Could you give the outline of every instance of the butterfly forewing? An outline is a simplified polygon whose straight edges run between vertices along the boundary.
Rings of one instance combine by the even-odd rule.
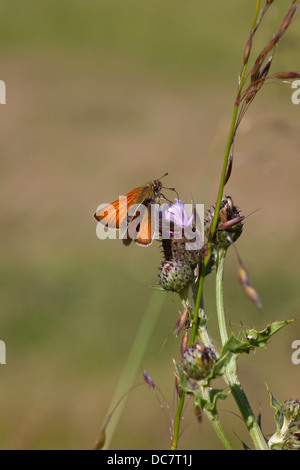
[[[140,187],[133,190],[121,197],[117,200],[101,209],[94,214],[95,219],[100,222],[109,227],[116,227],[118,230],[127,218],[127,214],[129,209],[131,205],[141,202],[139,199],[140,194],[143,187]]]

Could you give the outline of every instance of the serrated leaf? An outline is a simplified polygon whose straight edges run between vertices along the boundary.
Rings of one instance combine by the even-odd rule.
[[[223,347],[221,352],[220,357],[224,356],[228,351],[232,352],[236,354],[240,354],[244,352],[248,353],[253,347],[249,345],[249,341],[242,341],[237,338],[234,333],[231,333],[231,335]]]
[[[188,391],[184,389],[188,388],[187,387],[186,375],[184,373],[182,369],[179,364],[177,364],[175,360],[173,360],[175,368],[179,381],[180,388],[184,391]]]
[[[270,397],[270,406],[276,410],[275,412],[274,419],[275,417],[276,426],[277,430],[280,430],[282,428],[284,417],[282,411],[282,406],[274,396],[268,387],[267,385],[267,389]]]
[[[244,333],[245,338],[249,344],[253,347],[258,347],[263,348],[271,337],[285,326],[291,323],[294,320],[284,320],[286,321],[274,322],[269,324],[264,330],[260,331],[253,329],[247,329]]]
[[[212,367],[210,373],[203,383],[202,386],[206,387],[210,386],[210,381],[215,378],[224,374],[224,370],[228,370],[231,368],[231,364],[232,362],[236,362],[238,355],[230,351],[228,351],[224,356],[220,357],[220,358]]]
[[[216,414],[216,406],[218,399],[224,400],[229,396],[230,392],[230,390],[229,390],[225,392],[221,389],[210,389],[209,392],[209,394],[211,406],[209,410],[213,413],[211,414]]]

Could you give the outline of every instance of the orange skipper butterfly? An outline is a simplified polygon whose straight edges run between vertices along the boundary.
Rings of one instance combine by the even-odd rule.
[[[151,215],[152,215],[151,204],[161,204],[162,200],[167,198],[161,193],[162,185],[160,180],[168,174],[168,172],[160,178],[130,191],[124,196],[104,207],[97,210],[94,216],[96,220],[106,226],[118,229],[125,228],[126,232],[125,239],[123,236],[123,243],[126,247],[134,240],[138,245],[145,246],[149,246],[152,242],[154,234],[154,226]],[[130,223],[134,227],[135,233],[130,228]],[[174,188],[163,188],[172,190],[176,192]]]

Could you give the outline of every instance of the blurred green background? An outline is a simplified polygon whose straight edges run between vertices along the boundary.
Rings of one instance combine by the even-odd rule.
[[[7,85],[7,104],[0,107],[1,131],[0,337],[7,345],[7,365],[0,365],[0,448],[5,449],[90,449],[109,408],[112,396],[152,294],[161,257],[158,242],[146,249],[135,246],[124,248],[119,241],[97,239],[93,214],[99,203],[109,202],[133,188],[169,172],[164,184],[175,187],[183,200],[205,203],[207,209],[215,201],[243,50],[247,39],[256,1],[252,0],[204,1],[76,0],[2,0],[0,7],[0,77]],[[233,250],[227,257],[225,287],[226,312],[231,328],[238,333],[244,327],[264,328],[268,322],[297,317],[300,311],[299,288],[299,234],[300,106],[292,105],[290,85],[277,82],[261,90],[242,123],[236,140],[234,169],[226,190],[245,215],[259,209],[246,220],[244,232],[236,246],[264,305],[260,312],[248,301],[236,278],[236,258]],[[274,431],[273,413],[269,406],[266,382],[279,401],[299,397],[300,367],[291,363],[291,342],[300,338],[300,321],[296,321],[271,339],[268,348],[239,359],[240,380],[256,413],[261,410],[263,429],[267,435]],[[169,449],[170,434],[165,417],[153,393],[146,386],[132,390],[110,446],[114,449]],[[175,411],[173,358],[179,360],[179,341],[169,334],[175,325],[180,304],[176,296],[168,294],[135,383],[142,382],[142,370],[146,368],[170,404],[166,412],[173,416]],[[180,449],[220,449],[221,445],[205,418],[200,425],[194,417],[192,406],[187,404]],[[276,51],[273,71],[299,70],[299,14]],[[220,404],[221,419],[234,446],[241,448],[239,437],[252,445],[232,399]],[[277,0],[270,9],[253,49],[257,54],[277,29],[290,2]],[[207,279],[205,294],[209,325],[218,343],[214,298],[214,274]]]

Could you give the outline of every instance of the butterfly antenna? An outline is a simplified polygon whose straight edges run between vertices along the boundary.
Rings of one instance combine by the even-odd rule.
[[[177,196],[177,199],[180,200],[179,194],[178,193],[175,188],[161,187],[164,189],[170,190],[175,192]]]
[[[168,172],[166,173],[158,179],[158,181],[167,176],[168,174]]]

